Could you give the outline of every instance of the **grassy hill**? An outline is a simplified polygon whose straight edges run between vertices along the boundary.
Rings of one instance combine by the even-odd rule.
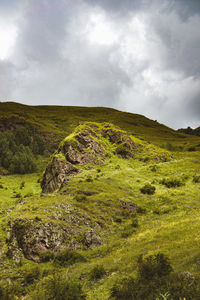
[[[118,126],[129,133],[137,136],[156,145],[164,147],[169,147],[170,143],[174,148],[186,149],[192,146],[200,149],[199,138],[194,136],[189,136],[186,134],[178,132],[156,121],[147,118],[141,115],[124,112],[109,108],[95,107],[49,106],[29,106],[11,102],[0,102],[0,128],[5,129],[7,125],[11,127],[9,119],[10,119],[13,127],[14,123],[26,122],[36,127],[43,134],[49,137],[47,140],[56,147],[61,140],[72,132],[79,123],[87,121],[100,122],[109,122]]]
[[[200,283],[199,223],[200,205],[200,154],[199,150],[200,137],[179,133],[163,125],[139,115],[126,113],[106,108],[65,107],[49,106],[30,107],[14,103],[0,103],[1,130],[9,129],[13,131],[25,121],[37,127],[42,136],[48,136],[59,148],[53,155],[38,155],[37,159],[38,167],[36,173],[0,176],[0,199],[1,203],[0,216],[0,299],[111,299],[145,299],[149,300],[166,299],[199,299]],[[59,185],[54,191],[42,193],[41,184],[45,169],[58,177],[60,173],[57,163],[62,170],[68,163],[79,170],[70,177],[68,181]],[[170,270],[166,256],[174,271],[168,276]],[[84,121],[93,122],[76,126]],[[165,146],[168,150],[159,148],[158,145]],[[13,121],[5,123],[5,119]],[[197,151],[187,151],[192,148]]]

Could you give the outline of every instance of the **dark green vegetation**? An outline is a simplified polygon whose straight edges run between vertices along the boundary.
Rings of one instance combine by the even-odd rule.
[[[194,129],[193,129],[190,127],[186,128],[183,128],[178,130],[178,132],[183,133],[189,134],[192,135],[200,136],[200,127],[198,127]]]
[[[36,169],[36,160],[34,155],[43,154],[44,152],[44,143],[40,135],[33,131],[32,127],[22,126],[18,128],[13,132],[8,130],[0,133],[0,172],[3,174],[7,174],[20,173],[18,174],[33,173]]]
[[[16,147],[27,147],[32,151],[36,170],[31,174],[0,175],[0,199],[1,203],[0,216],[0,299],[97,299],[101,300],[116,299],[182,300],[199,299],[200,285],[199,217],[200,213],[200,168],[199,137],[179,133],[156,122],[142,116],[124,113],[115,110],[104,108],[56,107],[30,107],[17,104],[0,103],[0,128],[4,135],[8,136],[12,134]],[[21,143],[17,141],[17,132],[25,129],[29,132],[28,145],[22,138]],[[34,151],[32,145],[35,136],[39,136],[44,142],[39,151]],[[95,123],[83,123],[83,121],[94,121]],[[54,155],[48,154],[56,148]],[[195,151],[187,150],[195,146]],[[81,125],[74,129],[80,121]]]

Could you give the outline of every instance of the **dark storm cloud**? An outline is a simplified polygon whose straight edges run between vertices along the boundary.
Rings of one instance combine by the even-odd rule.
[[[95,0],[97,1],[91,0],[86,0],[87,3],[94,6],[99,6],[106,10],[107,11],[113,13],[117,13],[121,15],[125,13],[126,14],[133,11],[137,11],[143,8],[147,8],[148,6],[152,4],[153,0],[122,0],[124,1],[118,0]]]
[[[123,0],[74,0],[27,0],[18,1],[9,0],[0,2],[0,42],[5,45],[10,43],[8,37],[13,35],[13,41],[12,51],[5,55],[7,48],[0,50],[0,90],[1,100],[8,100],[19,101],[29,104],[54,104],[100,106],[109,106],[129,111],[143,114],[175,127],[180,127],[190,125],[199,126],[200,104],[200,62],[199,58],[200,44],[200,20],[199,1],[174,0]],[[1,32],[1,26],[9,25]],[[16,37],[12,30],[16,26]],[[4,36],[4,30],[9,34]]]

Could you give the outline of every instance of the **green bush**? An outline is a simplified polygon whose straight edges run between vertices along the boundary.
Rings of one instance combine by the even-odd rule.
[[[85,258],[80,254],[72,250],[69,249],[65,249],[67,250],[62,251],[55,255],[54,262],[56,264],[65,267],[73,264],[77,262],[81,262],[85,261]]]
[[[145,281],[152,280],[155,278],[161,278],[168,275],[172,272],[172,268],[167,257],[163,254],[161,253],[157,253],[159,254],[149,256],[145,259],[143,259],[143,256],[140,256],[138,260],[138,278]]]
[[[39,253],[39,257],[41,262],[46,262],[50,261],[54,259],[55,255],[51,250],[46,250],[48,251],[43,251]]]
[[[127,147],[125,143],[121,143],[123,144],[120,144],[116,147],[115,152],[116,154],[121,156],[123,158],[129,158],[131,154],[129,149]]]
[[[135,299],[135,291],[134,293],[135,280],[131,277],[128,277],[124,278],[114,285],[111,290],[111,299],[122,300],[128,300]]]
[[[172,188],[179,187],[184,185],[182,181],[180,179],[176,178],[165,178],[161,180],[160,183],[160,184],[164,185],[168,188]]]
[[[118,223],[122,223],[122,219],[119,217],[114,216],[113,218],[114,222]]]
[[[141,189],[140,188],[141,193],[145,194],[149,194],[150,195],[154,194],[156,189],[153,185],[149,184],[144,185]]]
[[[138,205],[137,212],[137,213],[141,214],[145,214],[147,210],[145,210],[147,209],[139,206]]]
[[[131,276],[120,279],[111,289],[111,295],[112,299],[121,300],[154,300],[163,290],[163,286],[165,286],[166,281],[166,277],[170,275],[172,268],[166,256],[160,253],[154,256],[150,256],[145,259],[141,256],[139,257],[138,262],[138,266],[137,275],[135,279]]]
[[[96,265],[90,272],[90,279],[93,280],[97,280],[102,278],[106,273],[105,269],[104,269],[103,265]]]
[[[59,274],[57,274],[53,276],[50,276],[40,285],[38,287],[35,291],[31,299],[36,300],[83,300],[87,298],[82,290],[82,286],[74,280],[70,280],[63,276]]]
[[[136,278],[134,278],[131,276],[123,278],[118,280],[111,289],[111,299],[122,300],[154,300],[169,299],[178,300],[182,299],[193,300],[199,300],[200,290],[200,280],[194,277],[194,275],[188,272],[180,273],[174,273],[167,257],[161,253],[157,253],[159,254],[149,256],[144,259],[141,255],[138,260],[138,268]]]
[[[86,179],[86,182],[93,182],[93,179],[91,175],[88,175]]]

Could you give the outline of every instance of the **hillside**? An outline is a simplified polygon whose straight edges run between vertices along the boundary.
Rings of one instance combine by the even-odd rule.
[[[98,122],[109,122],[132,134],[152,143],[164,147],[170,147],[171,145],[177,149],[186,149],[192,146],[200,149],[199,139],[194,136],[189,137],[186,135],[178,132],[156,121],[147,118],[141,115],[124,112],[109,108],[95,107],[49,106],[29,106],[11,102],[2,102],[0,105],[0,131],[8,129],[13,129],[27,123],[37,129],[47,141],[50,151],[55,150],[60,142],[64,137],[72,132],[79,123],[87,121]]]
[[[198,127],[194,129],[193,129],[190,127],[186,128],[184,128],[178,129],[178,132],[192,135],[200,136],[200,127]]]
[[[50,139],[56,150],[52,155],[46,151],[42,154],[35,154],[37,165],[35,173],[0,176],[0,199],[1,203],[0,218],[0,299],[38,299],[42,300],[61,299],[113,300],[136,299],[159,300],[164,299],[177,300],[184,299],[188,300],[199,299],[200,289],[199,248],[199,223],[200,203],[199,199],[200,177],[200,153],[198,149],[200,142],[200,137],[178,133],[172,129],[139,115],[129,114],[106,108],[55,107],[31,107],[13,103],[1,103],[1,130],[9,129],[15,134],[20,127],[37,128],[36,133],[42,137]],[[195,146],[195,151],[188,150]],[[157,146],[165,146],[168,150]]]

